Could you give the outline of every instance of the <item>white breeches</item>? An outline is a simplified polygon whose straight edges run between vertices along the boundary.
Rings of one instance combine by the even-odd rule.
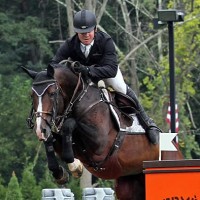
[[[109,86],[113,88],[114,90],[122,93],[125,94],[127,93],[127,86],[125,82],[120,69],[118,65],[118,70],[116,76],[113,78],[103,79],[103,80],[105,83],[106,87],[110,87]]]

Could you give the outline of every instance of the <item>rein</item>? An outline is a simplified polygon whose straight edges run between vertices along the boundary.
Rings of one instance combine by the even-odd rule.
[[[60,130],[61,129],[65,119],[67,118],[72,111],[72,107],[73,107],[75,102],[78,100],[79,100],[79,103],[83,97],[86,93],[88,89],[89,85],[88,83],[86,89],[85,86],[83,79],[82,80],[81,75],[79,72],[78,81],[76,87],[74,91],[71,99],[66,109],[65,108],[64,116],[63,114],[62,119],[59,125],[58,126],[58,130]],[[76,97],[77,92],[79,87],[82,81],[83,85],[82,83],[83,87],[83,89],[80,94]]]

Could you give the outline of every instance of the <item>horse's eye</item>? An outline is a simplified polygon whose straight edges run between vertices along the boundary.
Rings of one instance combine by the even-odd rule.
[[[55,92],[52,92],[48,94],[50,98],[53,98],[55,94]]]

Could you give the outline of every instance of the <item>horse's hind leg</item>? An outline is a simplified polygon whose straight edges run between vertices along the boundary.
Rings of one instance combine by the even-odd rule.
[[[145,200],[145,179],[144,174],[140,173],[142,174],[127,176],[118,178],[115,183],[115,189],[116,195],[118,200]]]
[[[53,148],[53,143],[52,139],[50,139],[44,142],[46,153],[48,163],[48,167],[51,172],[52,170],[52,174],[55,179],[57,183],[61,185],[67,183],[69,179],[69,175],[65,169],[63,167],[59,166],[57,159],[55,155],[54,146]]]

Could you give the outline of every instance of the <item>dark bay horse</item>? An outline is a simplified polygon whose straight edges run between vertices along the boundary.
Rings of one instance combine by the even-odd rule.
[[[74,72],[70,62],[66,65],[48,66],[47,70],[41,72],[37,72],[23,68],[23,69],[33,80],[32,93],[33,107],[28,121],[31,127],[35,126],[35,130],[38,138],[44,142],[46,149],[48,164],[49,169],[53,172],[53,176],[58,180],[58,183],[62,183],[67,180],[67,176],[63,168],[57,162],[57,157],[55,157],[55,153],[63,160],[67,163],[73,163],[73,157],[78,158],[90,172],[97,177],[104,179],[115,179],[115,191],[118,199],[123,200],[145,200],[145,180],[143,172],[143,161],[154,160],[158,160],[159,156],[159,147],[150,143],[145,133],[129,133],[126,128],[130,126],[130,119],[116,107],[116,100],[108,101],[104,96],[102,90],[95,85],[89,83],[82,78],[81,75]],[[165,152],[163,159],[183,159],[182,155],[179,150],[171,155]],[[113,116],[110,106],[113,106],[118,118]],[[32,122],[33,118],[36,118],[36,122]],[[79,176],[81,172],[81,168],[79,168]]]

